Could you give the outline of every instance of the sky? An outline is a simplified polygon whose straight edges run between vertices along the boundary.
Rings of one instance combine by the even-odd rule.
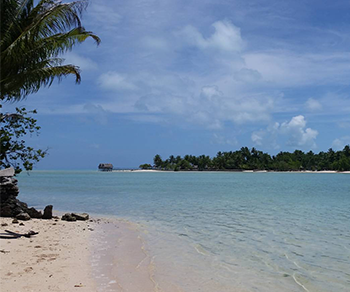
[[[152,163],[155,154],[160,154],[164,159],[171,155],[204,155],[215,156],[218,151],[234,151],[244,146],[257,148],[273,155],[281,151],[326,151],[330,148],[341,150],[350,140],[350,2],[345,0],[330,1],[318,0],[293,1],[257,0],[127,0],[92,0],[82,18],[84,27],[98,35],[102,41],[98,48],[92,40],[88,40],[64,55],[66,63],[81,66],[82,82],[77,86],[73,76],[29,96],[18,104],[4,106],[3,112],[14,106],[24,106],[28,109],[38,109],[36,117],[41,128],[40,135],[29,138],[28,142],[35,147],[49,150],[49,155],[36,165],[36,169],[96,169],[99,163],[112,163],[116,168],[137,167],[143,163]]]

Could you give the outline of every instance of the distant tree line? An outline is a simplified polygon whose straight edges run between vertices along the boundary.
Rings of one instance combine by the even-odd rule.
[[[211,158],[205,155],[196,156],[190,155],[185,155],[184,157],[171,155],[168,159],[162,160],[161,156],[157,154],[154,158],[154,165],[144,164],[139,167],[143,169],[153,169],[172,170],[176,171],[183,170],[200,170],[198,171],[209,170],[215,171],[224,170],[261,170],[284,171],[298,171],[307,170],[318,171],[325,170],[350,171],[350,146],[346,145],[342,151],[335,151],[331,148],[326,152],[320,152],[316,154],[311,151],[305,153],[297,149],[293,153],[280,151],[276,156],[271,156],[267,153],[252,148],[242,147],[239,151],[222,152],[218,152],[216,157]]]

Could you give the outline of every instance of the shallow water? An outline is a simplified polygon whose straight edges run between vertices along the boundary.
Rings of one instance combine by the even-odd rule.
[[[24,173],[19,176],[20,198],[36,208],[53,203],[55,210],[80,211],[122,217],[141,224],[149,248],[157,267],[157,281],[164,287],[171,282],[182,291],[318,291],[350,291],[350,174],[278,173],[225,173],[221,172],[159,173],[127,173],[119,172],[107,173],[91,171],[36,171],[28,175]]]

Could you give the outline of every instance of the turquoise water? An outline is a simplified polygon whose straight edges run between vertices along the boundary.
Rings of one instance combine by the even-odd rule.
[[[212,173],[208,172],[174,173],[137,173],[119,172],[107,173],[90,171],[38,171],[19,175],[20,198],[31,206],[42,207],[52,203],[57,210],[80,211],[121,217],[140,223],[150,251],[156,264],[160,283],[172,282],[182,291],[307,291],[313,292],[332,291],[350,291],[350,174],[274,173]]]

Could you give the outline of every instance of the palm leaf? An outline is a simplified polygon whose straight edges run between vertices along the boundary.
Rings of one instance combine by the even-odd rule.
[[[79,83],[81,79],[79,67],[72,65],[61,65],[63,60],[57,57],[71,49],[77,44],[84,42],[89,37],[93,38],[98,45],[100,41],[99,37],[91,32],[82,27],[80,17],[82,12],[87,6],[87,1],[77,1],[69,3],[62,3],[56,0],[42,0],[34,7],[33,0],[1,0],[1,15],[2,19],[1,36],[0,44],[1,52],[0,60],[1,64],[1,74],[0,83],[1,91],[0,100],[17,100],[25,98],[28,94],[35,93],[43,86],[50,86],[55,79],[61,80],[65,76],[73,74],[76,78],[76,82]]]

